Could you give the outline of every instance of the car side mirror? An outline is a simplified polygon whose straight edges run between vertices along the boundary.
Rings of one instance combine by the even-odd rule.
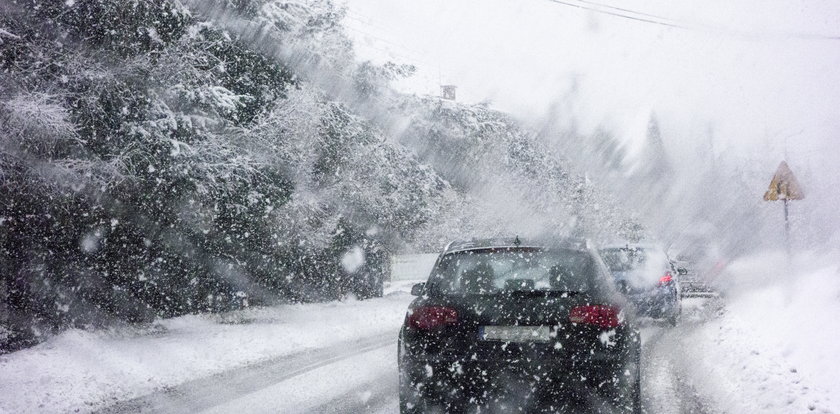
[[[412,286],[411,291],[411,295],[418,296],[420,296],[424,293],[425,289],[425,283],[417,283]]]
[[[688,270],[685,268],[679,267],[681,268],[677,268],[677,273],[680,275],[684,275],[688,274]]]

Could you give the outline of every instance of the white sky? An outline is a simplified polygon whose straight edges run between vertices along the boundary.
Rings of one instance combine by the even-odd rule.
[[[735,150],[767,161],[769,175],[783,156],[786,136],[792,169],[805,162],[812,168],[835,167],[840,158],[840,55],[840,40],[793,39],[787,33],[840,36],[840,2],[807,0],[740,1],[636,0],[587,0],[659,16],[697,29],[684,30],[609,16],[544,0],[346,0],[348,11],[346,22],[360,58],[383,62],[387,60],[418,65],[418,75],[396,86],[407,92],[438,95],[439,83],[457,84],[459,102],[491,101],[493,107],[512,113],[526,120],[538,118],[560,100],[585,131],[600,125],[634,134],[644,132],[637,126],[653,111],[659,116],[668,147],[687,154],[699,138],[705,140],[707,129],[714,127],[716,151]],[[561,0],[581,5],[580,0]]]

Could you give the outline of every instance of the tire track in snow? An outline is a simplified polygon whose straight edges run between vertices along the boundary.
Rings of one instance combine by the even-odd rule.
[[[398,372],[389,372],[384,374],[376,380],[357,387],[341,396],[308,411],[309,414],[356,413],[395,413],[399,411],[398,383]]]
[[[716,414],[705,401],[704,397],[698,393],[692,384],[690,379],[684,375],[683,365],[680,358],[684,358],[681,352],[681,345],[677,339],[686,331],[702,323],[703,318],[693,314],[690,323],[685,322],[676,327],[669,327],[653,325],[643,328],[642,333],[643,338],[642,357],[642,398],[643,412],[651,414]]]
[[[305,351],[300,353],[278,357],[262,362],[231,370],[212,376],[192,381],[148,395],[116,404],[98,411],[96,413],[147,413],[198,412],[231,401],[325,366],[389,345],[396,346],[396,332],[388,333],[351,342],[346,342],[321,349]]]

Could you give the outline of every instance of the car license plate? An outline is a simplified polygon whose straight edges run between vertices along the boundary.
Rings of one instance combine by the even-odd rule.
[[[550,339],[550,330],[549,326],[481,326],[479,334],[480,339],[488,341],[517,342],[548,342]]]

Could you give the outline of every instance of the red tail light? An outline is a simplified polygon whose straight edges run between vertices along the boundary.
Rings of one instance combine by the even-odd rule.
[[[672,282],[672,274],[670,271],[666,272],[664,276],[662,276],[659,280],[659,285],[662,286],[666,285]]]
[[[619,318],[619,309],[612,306],[598,305],[588,305],[584,306],[579,306],[575,307],[571,310],[569,318],[571,322],[596,325],[602,328],[614,328],[621,325]]]
[[[408,327],[420,330],[430,330],[450,325],[455,325],[458,321],[457,311],[453,308],[440,306],[428,306],[415,309],[409,314],[406,322]]]

